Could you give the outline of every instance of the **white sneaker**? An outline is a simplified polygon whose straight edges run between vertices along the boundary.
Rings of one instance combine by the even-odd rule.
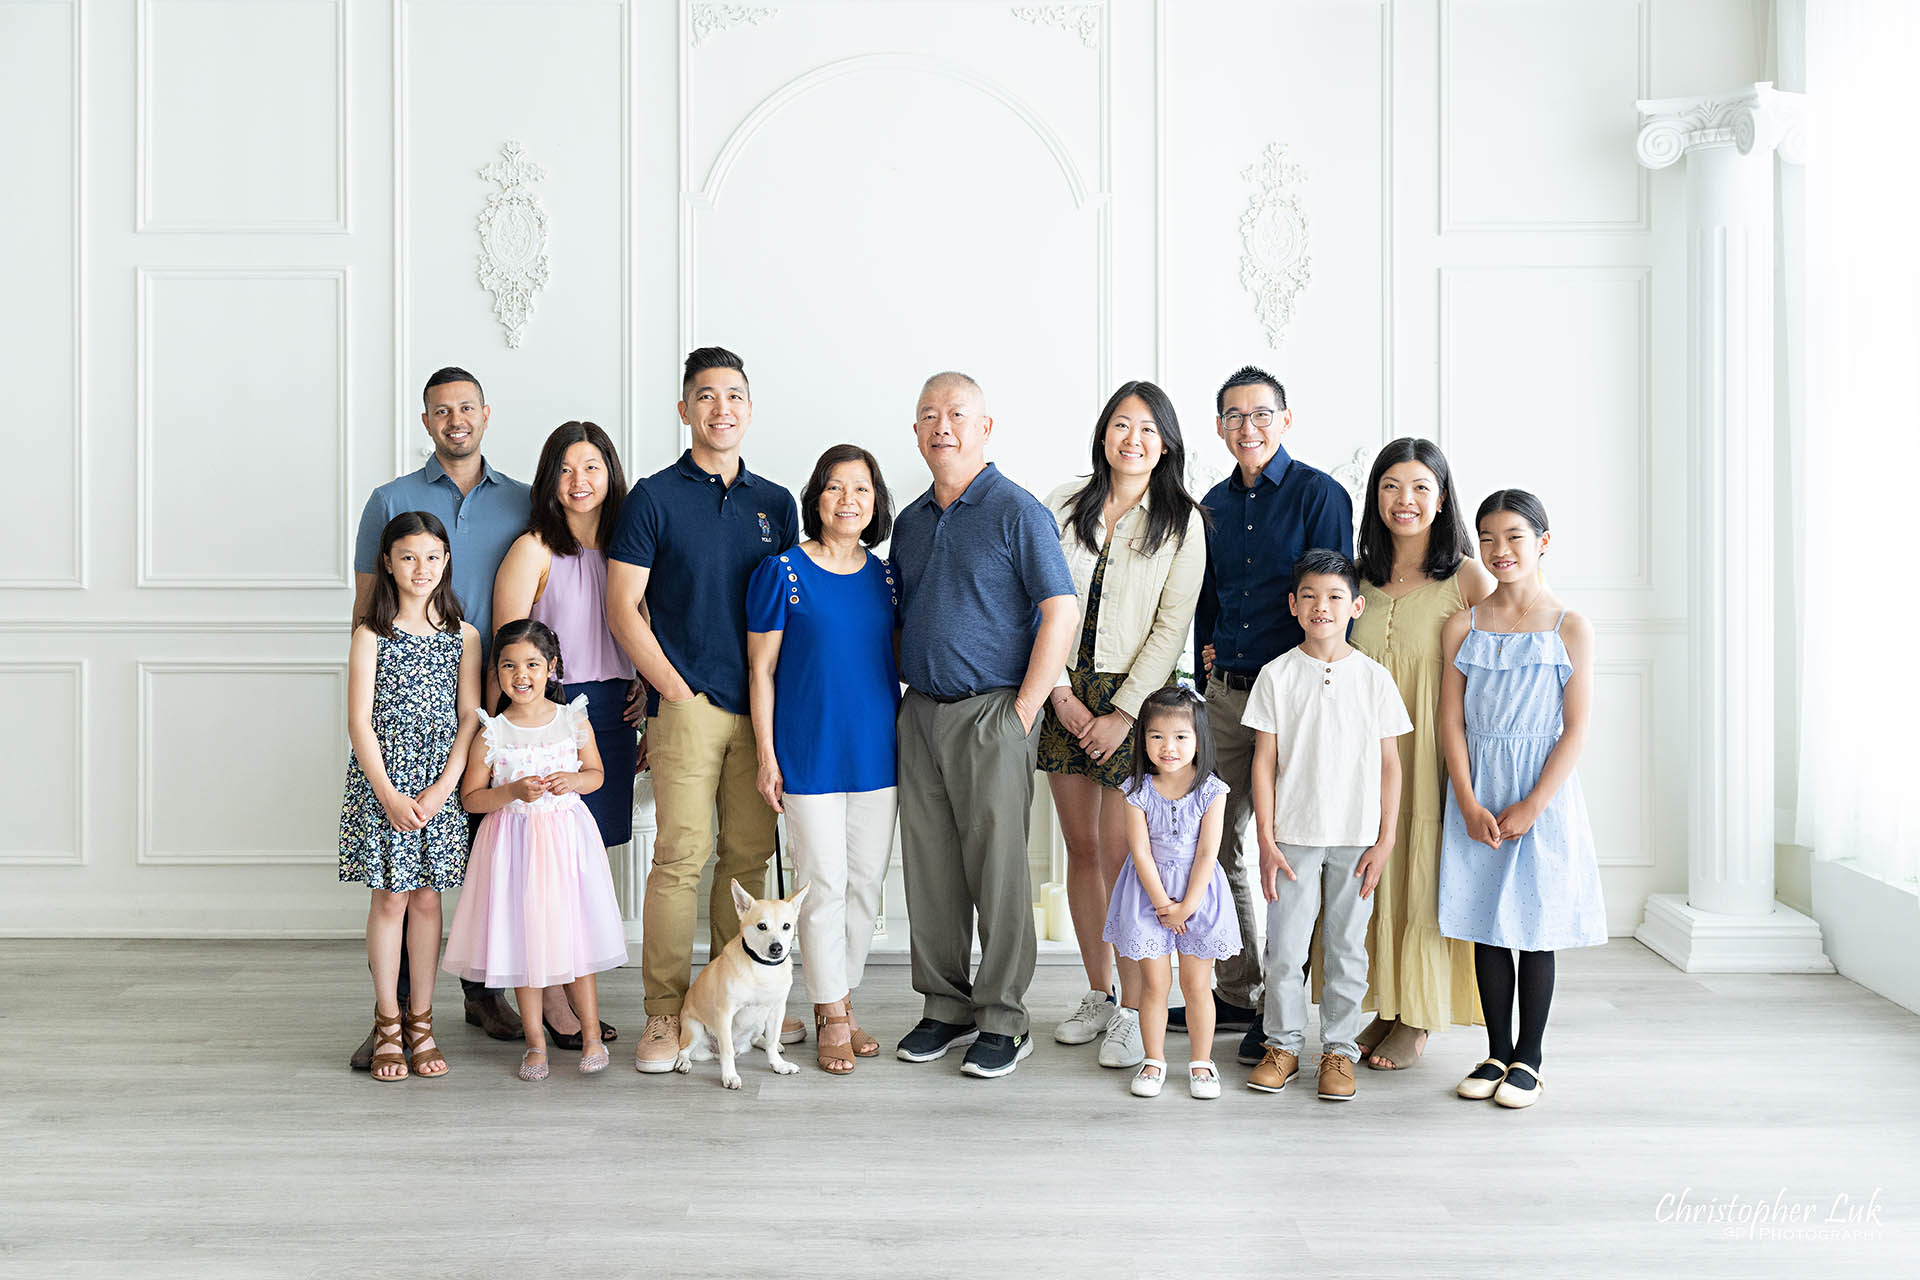
[[[1145,1061],[1144,1047],[1141,1038],[1137,1011],[1119,1007],[1110,1020],[1098,1053],[1099,1064],[1103,1067],[1121,1069],[1137,1067]]]
[[[1054,1037],[1057,1042],[1068,1045],[1081,1045],[1092,1042],[1108,1029],[1118,1007],[1105,992],[1090,990],[1082,999],[1076,1011],[1055,1028]]]

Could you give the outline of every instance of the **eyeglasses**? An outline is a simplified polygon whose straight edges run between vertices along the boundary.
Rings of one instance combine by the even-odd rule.
[[[1249,423],[1255,427],[1263,429],[1269,427],[1274,420],[1275,414],[1273,410],[1261,409],[1249,414],[1244,414],[1237,410],[1231,410],[1221,415],[1221,421],[1228,430],[1236,430],[1244,424]]]

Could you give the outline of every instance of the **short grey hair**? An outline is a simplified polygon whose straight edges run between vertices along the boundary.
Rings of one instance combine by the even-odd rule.
[[[936,373],[925,380],[917,402],[924,402],[930,393],[936,390],[956,385],[968,390],[979,399],[984,407],[985,401],[984,392],[976,380],[967,373],[951,370]]]

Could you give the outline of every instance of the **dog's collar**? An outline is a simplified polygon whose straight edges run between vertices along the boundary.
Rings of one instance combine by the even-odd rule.
[[[742,948],[749,958],[759,964],[769,967],[778,967],[786,962],[786,954],[776,960],[765,959],[751,949],[746,943],[742,936]]]

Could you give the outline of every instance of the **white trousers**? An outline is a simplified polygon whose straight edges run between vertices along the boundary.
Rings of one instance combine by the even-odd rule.
[[[861,982],[883,894],[884,878],[893,843],[897,811],[897,787],[865,792],[784,796],[790,856],[797,884],[812,885],[799,916],[799,938],[806,986],[811,1003],[828,1004],[844,998]]]

